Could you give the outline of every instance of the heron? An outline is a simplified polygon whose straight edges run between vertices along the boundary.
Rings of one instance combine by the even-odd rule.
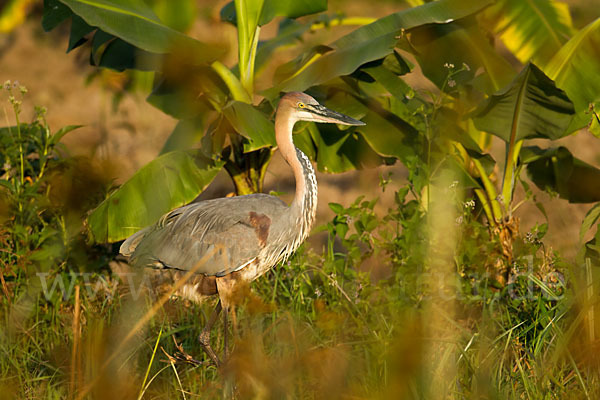
[[[120,248],[120,253],[129,258],[129,264],[133,267],[150,267],[162,270],[172,281],[176,281],[194,268],[196,272],[180,288],[176,294],[197,303],[202,302],[208,296],[218,295],[219,300],[215,309],[205,325],[198,339],[206,354],[216,366],[222,363],[210,345],[210,332],[220,313],[224,309],[224,323],[227,331],[227,315],[233,304],[233,296],[237,287],[248,284],[282,261],[290,257],[307,237],[315,220],[317,204],[317,184],[315,172],[308,157],[294,145],[292,134],[296,121],[308,121],[346,125],[366,125],[360,121],[320,105],[313,97],[301,92],[291,92],[283,95],[276,110],[275,125],[276,143],[284,159],[291,168],[295,181],[295,196],[289,205],[276,196],[259,193],[241,196],[221,198],[196,202],[180,207],[162,216],[157,223],[139,231],[125,240]]]

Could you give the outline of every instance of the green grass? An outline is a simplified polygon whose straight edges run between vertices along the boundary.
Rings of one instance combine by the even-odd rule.
[[[215,301],[198,306],[173,298],[155,312],[149,311],[158,299],[149,295],[133,300],[124,281],[114,291],[90,297],[81,275],[76,279],[81,288],[78,323],[73,322],[77,307],[75,293],[64,300],[58,290],[50,300],[43,298],[37,275],[24,273],[6,283],[14,298],[2,297],[0,345],[0,392],[4,398],[75,398],[85,392],[84,398],[150,398],[310,398],[535,399],[598,398],[600,394],[596,339],[590,336],[590,299],[577,280],[578,272],[554,255],[547,255],[538,245],[524,246],[517,255],[517,265],[531,259],[531,269],[500,289],[489,283],[493,278],[481,272],[491,253],[485,227],[468,220],[463,225],[449,281],[431,274],[437,264],[428,260],[433,251],[423,233],[424,216],[405,198],[396,205],[397,215],[375,216],[372,203],[361,201],[342,209],[327,228],[340,235],[339,223],[363,221],[368,230],[353,226],[320,254],[306,249],[253,284],[252,291],[244,292],[238,310],[238,327],[231,357],[222,369],[179,361],[171,363],[166,355],[178,354],[174,339],[194,358],[205,359],[197,338]],[[367,259],[391,268],[387,278],[374,283],[358,266]],[[544,281],[542,271],[550,265],[565,275],[568,284],[556,286]],[[218,323],[213,332],[213,343],[222,355],[224,327]],[[129,336],[138,321],[149,312],[150,317],[142,329]],[[402,241],[385,231],[399,227],[403,233]],[[74,331],[81,332],[81,337],[74,341]],[[65,282],[73,278],[62,271]],[[119,278],[107,276],[108,283]],[[92,276],[90,286],[98,282]]]
[[[145,399],[198,398],[449,399],[600,399],[598,290],[592,241],[580,264],[569,263],[542,243],[547,227],[542,224],[527,232],[511,232],[509,257],[506,244],[482,221],[480,204],[463,198],[467,192],[449,181],[431,185],[413,168],[407,184],[395,187],[395,202],[383,216],[374,212],[377,200],[360,198],[349,204],[329,204],[336,217],[316,231],[328,231],[328,241],[323,250],[301,249],[290,261],[278,266],[240,293],[237,309],[237,329],[218,323],[213,331],[213,346],[223,355],[225,330],[229,331],[231,356],[220,370],[211,365],[198,365],[184,361],[180,349],[198,360],[207,360],[197,339],[217,299],[198,305],[144,291],[142,296],[135,296],[140,282],[109,268],[117,246],[89,244],[83,223],[87,211],[101,199],[108,183],[84,160],[63,154],[57,141],[69,128],[51,134],[40,108],[33,123],[3,129],[2,180],[0,192],[0,399]],[[394,185],[382,180],[382,186],[391,190]],[[52,285],[62,279],[65,290]]]

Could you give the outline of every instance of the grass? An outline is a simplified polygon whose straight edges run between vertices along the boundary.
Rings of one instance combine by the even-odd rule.
[[[0,347],[0,392],[4,398],[263,398],[463,398],[595,399],[600,395],[595,328],[589,326],[590,313],[597,301],[577,278],[580,273],[553,254],[549,255],[536,246],[525,246],[516,263],[531,257],[529,269],[501,289],[481,282],[491,281],[465,261],[482,261],[472,246],[487,246],[484,227],[473,220],[459,226],[456,247],[462,254],[451,254],[453,262],[435,262],[431,254],[441,255],[422,234],[424,217],[406,198],[396,205],[396,217],[374,215],[372,202],[360,200],[348,208],[336,208],[338,215],[327,227],[339,236],[330,236],[330,244],[322,254],[306,249],[253,284],[252,291],[243,292],[238,310],[239,327],[230,359],[219,372],[211,365],[198,366],[169,357],[178,354],[177,343],[196,358],[205,358],[197,338],[214,305],[214,300],[199,306],[166,297],[163,305],[149,292],[135,300],[126,280],[115,275],[103,277],[108,284],[94,296],[89,296],[101,275],[87,277],[60,272],[54,275],[77,284],[69,297],[63,298],[59,289],[47,300],[34,273],[24,273],[7,282],[13,297],[2,297]],[[373,283],[368,274],[359,272],[361,262],[374,259],[392,269],[389,277]],[[567,285],[555,285],[539,273],[550,260],[565,277]],[[342,235],[340,225],[351,214],[355,221],[378,221],[362,233],[354,226]],[[219,323],[213,332],[213,342],[222,354],[224,327]],[[396,229],[399,223],[408,243],[387,234],[386,229]],[[438,263],[453,268],[442,277],[432,272]]]
[[[18,133],[3,129],[3,184],[0,193],[0,287],[0,399],[71,399],[272,398],[375,399],[403,398],[428,399],[593,399],[600,398],[598,320],[595,315],[598,304],[597,260],[584,254],[578,265],[564,260],[543,243],[546,225],[535,226],[530,232],[514,232],[502,241],[482,220],[480,206],[450,179],[431,186],[418,173],[410,174],[408,183],[381,183],[395,193],[395,203],[383,216],[374,212],[377,199],[358,198],[350,204],[329,204],[336,216],[319,230],[328,232],[328,241],[322,251],[304,248],[240,293],[231,355],[222,368],[186,362],[181,349],[196,359],[205,360],[198,337],[217,299],[196,306],[143,288],[144,274],[128,274],[114,261],[116,246],[91,245],[85,238],[84,215],[101,198],[107,182],[86,162],[63,153],[57,142],[71,127],[52,134],[40,109],[32,123],[22,125]],[[233,329],[217,323],[212,336],[213,346],[223,355],[225,329]],[[416,178],[425,186],[415,190]],[[509,238],[510,259],[505,255]]]

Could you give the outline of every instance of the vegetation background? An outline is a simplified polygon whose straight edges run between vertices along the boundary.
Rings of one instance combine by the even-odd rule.
[[[151,308],[155,297],[136,297],[122,274],[127,268],[115,260],[117,246],[94,240],[83,220],[113,190],[158,156],[181,119],[144,101],[155,84],[149,72],[121,72],[90,65],[90,43],[65,56],[65,49],[74,35],[69,22],[45,33],[41,23],[44,4],[13,0],[4,5],[0,19],[0,82],[10,81],[2,91],[4,127],[15,127],[26,120],[18,141],[9,142],[15,131],[2,129],[3,191],[0,206],[2,262],[2,324],[0,328],[0,398],[225,398],[597,398],[600,393],[598,370],[597,263],[595,238],[598,215],[594,194],[583,204],[569,204],[559,184],[541,191],[536,185],[535,170],[514,190],[515,224],[491,223],[474,188],[452,174],[436,186],[430,170],[420,179],[421,167],[400,156],[394,164],[377,148],[378,165],[331,174],[320,167],[335,165],[318,158],[319,202],[317,229],[297,256],[256,283],[239,310],[240,327],[230,361],[223,370],[186,362],[178,345],[194,356],[203,354],[196,339],[212,303],[196,306],[172,299],[161,308]],[[589,28],[595,62],[580,67],[587,69],[592,89],[600,71],[598,11],[593,2],[532,0],[525,11],[507,0],[490,7],[510,7],[527,17],[524,22],[513,16],[503,28],[490,10],[476,14],[496,53],[517,72],[544,59],[544,43],[538,43],[533,56],[520,53],[529,20],[535,20],[558,35],[561,46],[579,32]],[[425,3],[421,1],[339,1],[329,1],[321,21],[302,16],[296,21],[314,28],[271,54],[253,83],[255,105],[285,72],[277,68],[300,55],[311,55],[316,45],[333,43],[368,22]],[[429,72],[422,66],[432,61],[403,49],[399,52],[413,67],[400,78],[429,104],[406,119],[418,127],[443,108],[458,109],[471,81],[454,74],[469,72],[457,63],[439,48],[423,48],[442,72]],[[223,22],[221,11],[228,1],[148,2],[163,19],[169,19],[168,5],[187,8],[191,18],[184,22],[186,35],[229,48],[219,61],[230,68],[242,60],[237,27]],[[563,146],[593,169],[600,166],[600,152],[590,110],[580,130],[551,142],[538,136],[527,143],[545,148]],[[506,146],[498,137],[475,136],[463,123],[450,120],[477,139],[481,151],[498,161],[488,176],[501,195]],[[276,151],[265,174],[263,192],[279,192],[286,200],[293,190],[293,178]],[[199,198],[220,197],[239,190],[223,168]],[[261,27],[259,39],[267,41],[281,36],[280,18]],[[45,297],[40,271],[51,285],[61,277],[66,286]],[[593,174],[576,187],[600,187],[600,180]],[[18,159],[24,153],[30,169],[19,176]],[[431,143],[437,128],[422,129]],[[458,95],[448,88],[456,84],[467,89]],[[223,326],[214,339],[222,348]],[[390,98],[372,89],[368,96]],[[483,188],[485,179],[474,173],[473,177]],[[69,133],[60,127],[83,125]],[[347,17],[358,17],[357,21],[338,24]],[[564,164],[554,164],[555,178]],[[504,244],[508,228],[510,247]],[[451,51],[469,53],[458,47]]]

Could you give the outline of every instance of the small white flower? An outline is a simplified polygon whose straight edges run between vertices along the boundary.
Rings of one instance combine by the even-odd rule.
[[[448,86],[452,88],[456,86],[456,81],[451,79],[448,82]]]
[[[534,234],[531,232],[527,232],[525,238],[526,242],[530,243],[534,243],[536,238]]]

